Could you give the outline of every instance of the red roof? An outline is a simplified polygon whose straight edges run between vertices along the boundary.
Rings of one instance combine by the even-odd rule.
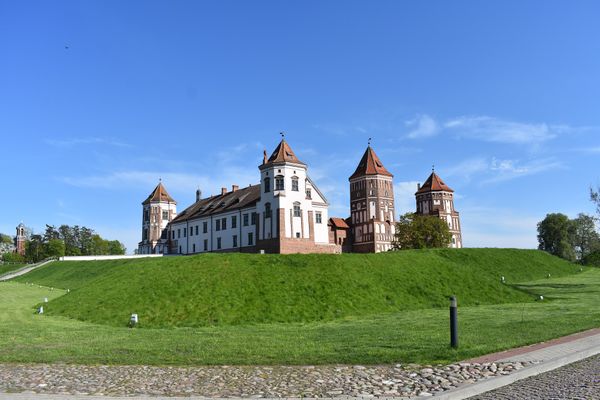
[[[337,228],[347,229],[351,228],[349,226],[343,218],[331,217],[330,220],[333,226],[334,226]]]
[[[349,179],[367,175],[383,175],[392,177],[393,176],[383,165],[381,161],[370,146],[368,146],[355,171]]]
[[[425,182],[416,193],[417,194],[433,191],[444,191],[453,192],[453,190],[443,182],[441,178],[433,171]]]
[[[266,164],[279,163],[287,162],[301,164],[306,165],[298,159],[293,151],[287,142],[283,138],[269,158]]]
[[[143,203],[144,205],[153,202],[167,202],[177,204],[175,200],[170,196],[160,181],[159,183],[153,191]]]

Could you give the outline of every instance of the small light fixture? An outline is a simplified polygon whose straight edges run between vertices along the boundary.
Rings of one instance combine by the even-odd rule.
[[[134,327],[138,324],[139,320],[138,315],[137,313],[132,313],[134,314],[131,314],[129,325],[130,327]]]
[[[543,295],[540,295],[538,298],[539,301],[543,301],[544,299]]]
[[[44,310],[43,306],[40,306],[38,310],[38,314],[43,314],[44,312]]]

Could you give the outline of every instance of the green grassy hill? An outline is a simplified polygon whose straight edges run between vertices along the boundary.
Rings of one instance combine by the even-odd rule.
[[[363,316],[417,309],[447,307],[449,295],[457,295],[461,306],[533,301],[533,296],[509,284],[545,278],[547,274],[557,277],[577,272],[580,267],[539,251],[507,249],[443,249],[410,251],[377,254],[313,255],[285,255],[208,254],[189,257],[174,257],[92,262],[55,262],[16,279],[21,282],[29,282],[72,290],[69,294],[52,300],[46,307],[46,314],[60,315],[101,324],[125,326],[132,312],[140,314],[140,327],[206,326],[211,325],[237,325],[258,323],[326,321],[351,316]],[[508,285],[500,284],[500,276],[505,276]]]

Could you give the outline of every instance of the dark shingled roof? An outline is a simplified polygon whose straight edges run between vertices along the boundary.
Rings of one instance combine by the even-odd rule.
[[[383,175],[392,177],[393,175],[385,168],[380,160],[370,146],[368,146],[355,171],[349,179],[367,175]]]
[[[177,204],[177,203],[168,193],[165,188],[162,184],[162,182],[160,182],[153,191],[148,197],[142,204],[145,205],[151,202],[167,202]]]
[[[439,176],[433,171],[425,182],[421,187],[416,193],[417,194],[433,191],[444,191],[453,192],[453,190],[445,184]]]
[[[253,185],[248,187],[240,189],[223,194],[199,200],[177,215],[170,223],[175,223],[236,210],[253,206],[260,198],[260,185]]]

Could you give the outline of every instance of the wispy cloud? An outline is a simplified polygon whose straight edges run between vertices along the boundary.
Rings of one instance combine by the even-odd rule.
[[[68,148],[80,145],[105,145],[117,147],[132,147],[130,144],[116,140],[116,139],[96,137],[81,137],[83,138],[55,139],[46,139],[45,143],[52,146],[62,148]]]
[[[562,162],[553,158],[537,159],[524,162],[514,159],[499,159],[492,157],[491,159],[482,157],[477,157],[465,160],[454,166],[442,169],[442,175],[446,177],[459,177],[463,182],[467,183],[476,177],[480,178],[482,184],[496,183],[536,174],[556,169],[565,168]]]
[[[430,116],[426,114],[422,114],[411,120],[405,122],[405,126],[411,131],[406,135],[407,138],[414,139],[426,138],[431,137],[437,135],[440,131],[438,124],[435,119]]]
[[[394,185],[395,207],[396,209],[395,211],[396,215],[402,215],[408,212],[413,212],[416,210],[415,195],[419,182],[415,181],[405,181],[403,182],[399,182]]]
[[[492,142],[518,144],[540,143],[554,138],[560,133],[565,131],[568,127],[563,125],[557,126],[553,126],[542,123],[529,123],[509,121],[487,116],[464,116],[452,119],[444,123],[444,128],[453,132],[456,137],[462,137]]]

